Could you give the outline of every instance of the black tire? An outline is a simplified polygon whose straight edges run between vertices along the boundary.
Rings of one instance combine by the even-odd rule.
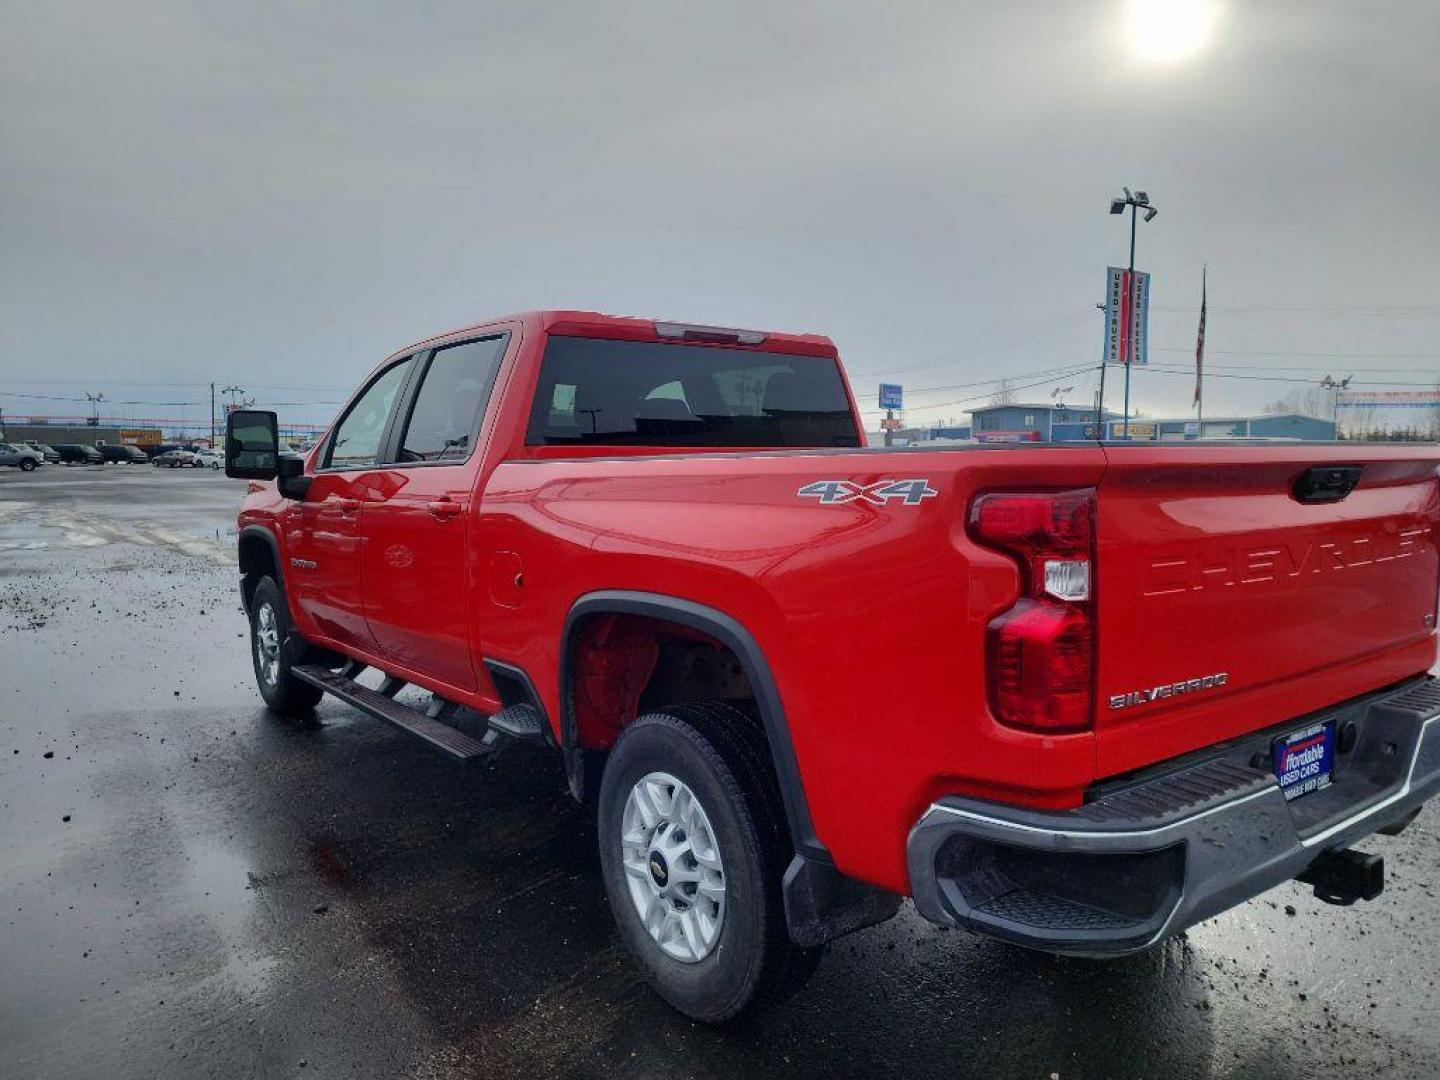
[[[36,468],[36,464],[33,459],[25,458],[19,463],[19,467],[22,472],[31,472]]]
[[[292,718],[308,718],[323,696],[323,691],[297,678],[291,673],[292,657],[297,651],[290,639],[294,633],[287,604],[282,591],[271,577],[264,577],[256,587],[250,601],[250,628],[252,663],[260,693],[268,708],[279,715]],[[276,650],[272,655],[262,637],[261,627],[265,625],[267,617],[272,620],[276,641]],[[267,677],[267,672],[273,672],[273,677]],[[273,669],[266,661],[273,661]]]
[[[667,1003],[691,1018],[711,1025],[733,1020],[749,1009],[777,1002],[804,984],[819,963],[824,948],[800,948],[791,941],[786,924],[781,884],[793,851],[764,733],[752,717],[726,704],[697,702],[640,717],[623,731],[606,762],[598,803],[600,859],[608,897],[621,936],[646,979]],[[625,806],[638,780],[653,772],[666,772],[689,787],[704,809],[723,861],[726,899],[719,935],[711,951],[696,963],[673,958],[651,937],[630,895],[620,841]]]

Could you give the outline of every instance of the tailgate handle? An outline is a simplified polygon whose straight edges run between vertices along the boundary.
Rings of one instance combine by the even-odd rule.
[[[1295,499],[1303,503],[1324,503],[1342,501],[1358,484],[1362,469],[1359,465],[1320,465],[1309,468],[1297,478],[1292,488]]]

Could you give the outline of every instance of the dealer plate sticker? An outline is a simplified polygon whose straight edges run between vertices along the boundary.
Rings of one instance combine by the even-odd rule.
[[[1331,784],[1334,762],[1334,724],[1321,723],[1277,739],[1273,745],[1274,770],[1285,799],[1291,800],[1323,788]]]

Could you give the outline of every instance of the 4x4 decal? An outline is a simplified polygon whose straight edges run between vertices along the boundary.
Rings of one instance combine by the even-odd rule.
[[[815,497],[824,505],[842,504],[860,501],[874,505],[883,505],[891,499],[899,500],[905,505],[919,505],[924,499],[938,495],[925,478],[898,480],[882,480],[867,485],[848,480],[820,480],[805,485],[798,489],[797,495],[803,497]]]

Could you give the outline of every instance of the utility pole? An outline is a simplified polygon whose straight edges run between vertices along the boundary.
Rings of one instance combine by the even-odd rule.
[[[1133,320],[1133,307],[1135,292],[1134,270],[1137,222],[1135,207],[1132,202],[1127,284],[1131,297]],[[1122,435],[1127,441],[1129,437],[1130,403],[1131,370],[1134,364],[1133,341],[1131,347],[1132,352],[1125,366],[1123,417]]]
[[[1203,359],[1207,327],[1208,299],[1208,266],[1202,265],[1202,300],[1197,331],[1196,360],[1196,384],[1194,402],[1197,412],[1196,430],[1198,438],[1203,438]]]
[[[1135,254],[1138,213],[1143,210],[1147,223],[1158,215],[1158,209],[1151,205],[1147,193],[1143,191],[1131,192],[1128,187],[1122,187],[1125,196],[1113,198],[1110,207],[1110,214],[1123,214],[1128,206],[1131,212],[1131,219],[1127,283],[1131,307],[1131,318],[1135,317],[1133,307],[1137,291],[1135,287]],[[1131,369],[1135,362],[1133,336],[1129,355],[1125,361],[1124,406],[1122,435],[1128,440],[1129,434]]]
[[[1108,366],[1102,344],[1102,361],[1100,367],[1099,387],[1096,399],[1096,425],[1097,439],[1104,441],[1105,435],[1104,402],[1106,370]],[[1097,303],[1096,308],[1104,312],[1106,308],[1106,303]]]
[[[216,389],[214,381],[210,382],[210,444],[212,451],[216,446],[216,428],[215,405],[215,399]]]

